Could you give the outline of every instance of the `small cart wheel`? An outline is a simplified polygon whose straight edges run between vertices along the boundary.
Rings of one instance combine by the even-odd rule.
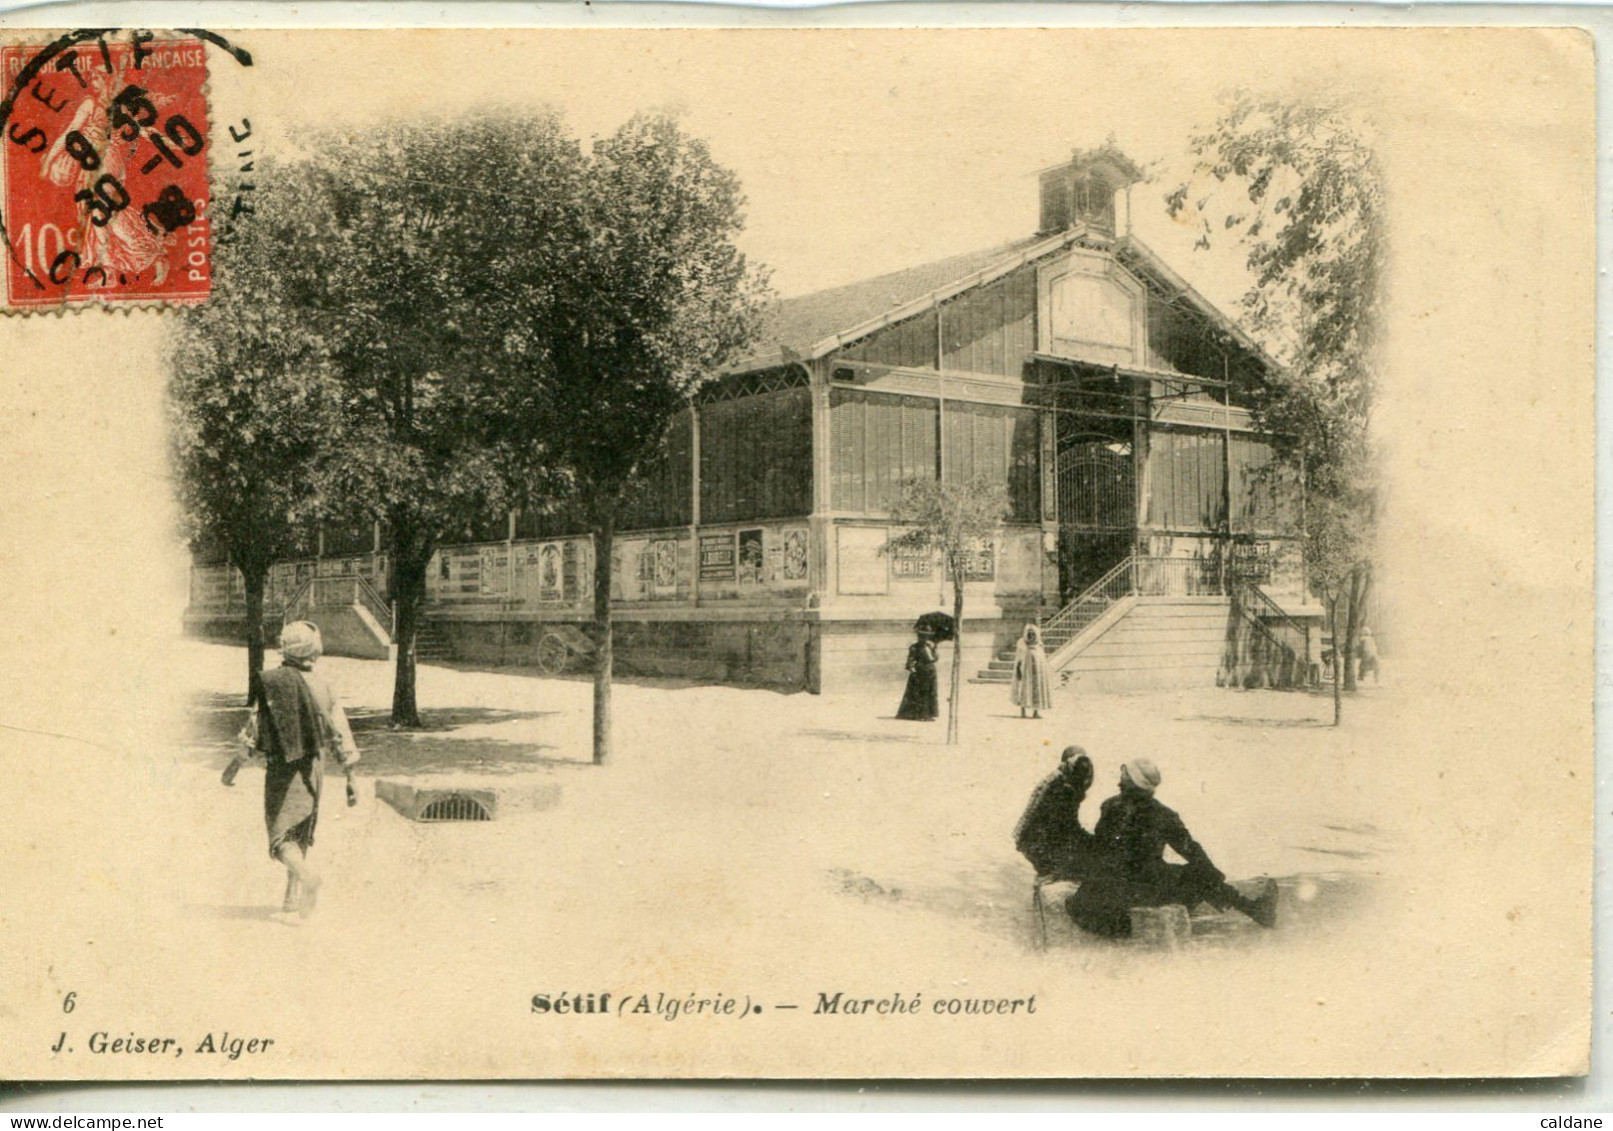
[[[537,647],[537,665],[546,675],[557,675],[564,672],[569,662],[570,648],[562,637],[557,633],[549,632],[542,637]]]

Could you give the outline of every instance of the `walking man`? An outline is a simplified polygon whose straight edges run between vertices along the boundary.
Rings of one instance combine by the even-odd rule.
[[[322,880],[306,861],[313,843],[322,787],[325,750],[331,746],[346,775],[348,805],[357,804],[352,772],[360,754],[332,684],[313,668],[323,649],[319,627],[309,622],[294,622],[284,627],[281,638],[282,666],[262,673],[260,699],[242,737],[266,762],[265,813],[270,855],[286,868],[288,876],[283,910],[296,910],[305,917],[312,912]],[[246,754],[242,754],[224,771],[223,783],[230,786]]]

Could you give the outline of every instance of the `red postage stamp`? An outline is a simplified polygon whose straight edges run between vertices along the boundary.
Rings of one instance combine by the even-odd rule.
[[[211,239],[206,215],[209,195],[205,47],[199,39],[136,33],[125,38],[100,37],[84,42],[4,47],[0,52],[5,101],[0,103],[0,164],[3,168],[4,306],[15,309],[56,308],[87,303],[148,302],[193,303],[206,299],[211,287]]]

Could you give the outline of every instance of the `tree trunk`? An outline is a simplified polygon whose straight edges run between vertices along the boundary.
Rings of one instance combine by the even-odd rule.
[[[593,764],[604,765],[610,749],[610,719],[613,654],[613,635],[610,604],[614,523],[614,513],[596,520],[594,535],[594,635],[596,647],[594,679]]]
[[[396,629],[394,642],[396,647],[395,676],[391,720],[394,727],[417,728],[422,725],[417,700],[416,640],[426,595],[426,573],[431,549],[411,544],[412,540],[394,539],[392,552],[393,574],[393,596],[396,606]]]
[[[1333,726],[1340,726],[1342,711],[1341,682],[1342,665],[1347,662],[1340,652],[1340,642],[1337,627],[1337,613],[1338,597],[1329,598],[1329,626],[1333,641],[1334,663],[1333,695],[1334,705]]]
[[[247,689],[247,707],[255,706],[261,695],[261,675],[264,667],[265,645],[263,628],[264,614],[264,599],[268,565],[257,565],[241,569],[245,592],[246,637],[248,668]]]
[[[959,570],[955,568],[953,572],[953,591],[954,645],[948,708],[947,745],[958,744],[959,732],[959,700],[961,681],[961,651],[963,644],[963,634],[964,582]]]
[[[1354,692],[1357,688],[1357,676],[1355,659],[1359,633],[1363,619],[1362,613],[1369,575],[1367,568],[1364,564],[1358,564],[1351,569],[1349,581],[1349,601],[1346,623],[1346,641],[1348,662],[1346,668],[1344,690]]]

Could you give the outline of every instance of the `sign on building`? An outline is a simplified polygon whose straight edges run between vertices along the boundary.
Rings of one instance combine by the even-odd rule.
[[[934,574],[935,554],[934,547],[927,543],[919,545],[900,544],[892,550],[891,569],[893,575],[900,580],[918,580],[931,578]]]
[[[733,533],[701,535],[699,542],[699,580],[704,581],[730,581],[736,578],[736,553]]]

